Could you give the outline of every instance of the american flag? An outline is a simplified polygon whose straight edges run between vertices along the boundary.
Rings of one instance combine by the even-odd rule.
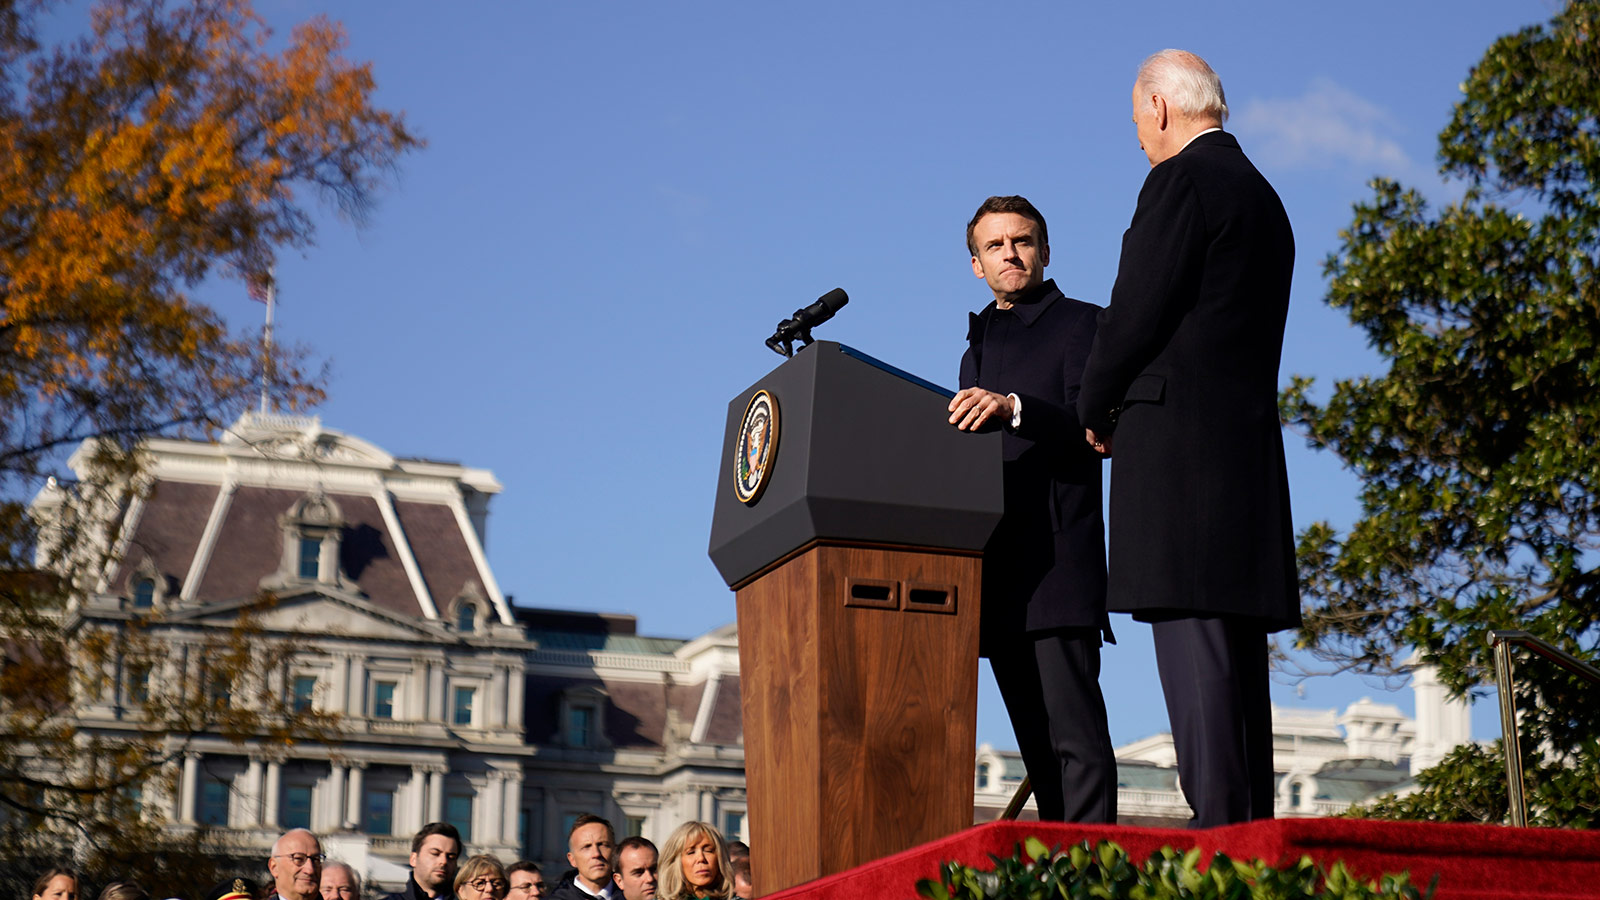
[[[247,292],[250,299],[264,304],[269,302],[269,297],[271,289],[271,275],[247,277]]]

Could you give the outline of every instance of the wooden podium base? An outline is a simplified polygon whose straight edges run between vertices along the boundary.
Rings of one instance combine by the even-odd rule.
[[[972,824],[981,557],[950,552],[814,543],[736,588],[754,888],[757,897],[842,870],[963,830]]]

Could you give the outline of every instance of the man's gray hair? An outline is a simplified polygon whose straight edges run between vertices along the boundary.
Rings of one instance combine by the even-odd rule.
[[[1220,79],[1212,68],[1198,55],[1184,50],[1166,49],[1149,56],[1139,67],[1137,79],[1141,94],[1158,94],[1164,97],[1173,112],[1186,117],[1209,116],[1225,122],[1228,116],[1228,108]]]
[[[360,874],[348,863],[338,860],[327,860],[323,866],[323,873],[324,877],[331,869],[344,869],[349,875],[351,883],[358,897],[362,895],[362,884]]]

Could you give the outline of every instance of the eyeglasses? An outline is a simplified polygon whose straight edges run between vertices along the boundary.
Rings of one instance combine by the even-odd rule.
[[[292,854],[281,854],[273,856],[272,858],[284,858],[290,860],[297,869],[305,866],[308,862],[315,866],[319,867],[324,863],[326,856],[322,854],[309,855],[300,853],[294,853]]]
[[[479,892],[501,891],[507,889],[507,883],[505,880],[482,877],[468,882],[469,885]]]

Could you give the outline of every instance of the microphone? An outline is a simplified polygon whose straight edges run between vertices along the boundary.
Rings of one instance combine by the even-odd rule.
[[[793,341],[799,339],[804,347],[812,343],[810,329],[828,321],[848,303],[848,295],[842,288],[835,288],[822,296],[814,303],[795,312],[791,318],[779,322],[772,337],[766,340],[766,345],[782,356],[793,357]]]

